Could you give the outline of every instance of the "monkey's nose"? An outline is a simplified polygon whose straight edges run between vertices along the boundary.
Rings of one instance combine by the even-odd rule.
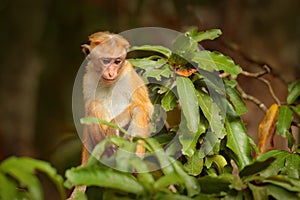
[[[115,75],[111,72],[109,73],[108,74],[110,78],[111,78]]]

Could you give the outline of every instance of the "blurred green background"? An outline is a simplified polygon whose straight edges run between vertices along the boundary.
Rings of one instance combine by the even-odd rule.
[[[0,40],[2,45],[0,56],[0,160],[12,155],[24,155],[49,161],[61,171],[79,163],[81,147],[73,122],[72,113],[72,89],[76,74],[84,58],[80,48],[81,44],[86,43],[88,35],[94,32],[108,30],[116,33],[138,27],[153,26],[173,29],[179,31],[184,31],[193,26],[197,26],[201,30],[213,28],[220,28],[223,32],[222,38],[212,42],[203,43],[203,47],[213,50],[217,50],[229,55],[247,71],[258,71],[260,63],[267,63],[279,75],[290,81],[299,77],[300,50],[300,0],[267,0],[263,1],[255,0],[155,0],[112,0],[108,1],[92,0],[0,0]],[[272,102],[272,97],[262,90],[267,88],[254,80],[245,80],[241,78],[241,84],[245,90],[263,100],[269,106]],[[254,105],[249,103],[249,113],[243,117],[247,125],[249,133],[255,137],[258,124],[264,114]],[[277,77],[270,76],[277,95],[284,101],[286,93],[286,87]]]

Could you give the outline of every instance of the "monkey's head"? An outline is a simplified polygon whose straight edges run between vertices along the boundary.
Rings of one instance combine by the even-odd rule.
[[[101,74],[101,78],[103,82],[108,83],[113,83],[118,77],[119,70],[121,69],[125,61],[126,55],[130,46],[127,40],[120,35],[107,32],[98,32],[89,36],[90,45],[86,44],[82,45],[82,50],[86,55],[88,59],[92,62],[92,70],[93,70]]]

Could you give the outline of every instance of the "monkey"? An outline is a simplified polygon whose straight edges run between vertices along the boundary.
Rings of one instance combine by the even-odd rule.
[[[139,136],[143,138],[149,137],[150,127],[150,120],[153,109],[153,106],[149,97],[148,90],[143,80],[135,71],[132,65],[126,58],[130,45],[128,41],[120,35],[108,32],[96,32],[88,37],[90,44],[86,44],[82,45],[82,50],[85,55],[87,60],[86,69],[83,79],[83,94],[85,117],[93,117],[117,124],[132,135],[129,137]],[[94,146],[108,136],[113,134],[122,136],[122,133],[106,125],[92,124],[90,125],[84,125],[82,143],[82,153],[81,164],[82,166],[87,163],[90,153]],[[137,145],[136,152],[137,156],[143,157],[145,153],[145,148],[141,145]],[[80,186],[75,188],[71,196],[72,197],[75,190],[85,191],[86,186]],[[140,138],[137,142],[144,143]]]

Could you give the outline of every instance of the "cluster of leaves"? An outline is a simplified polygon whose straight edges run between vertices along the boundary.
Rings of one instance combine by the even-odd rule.
[[[2,162],[0,165],[0,199],[6,200],[11,199],[28,199],[32,200],[37,199],[44,199],[43,191],[37,172],[40,172],[46,174],[56,187],[60,195],[61,199],[65,199],[65,190],[63,184],[63,178],[59,175],[57,173],[56,169],[54,168],[47,162],[24,157],[18,158],[14,157],[10,157]]]
[[[239,116],[247,112],[247,108],[236,88],[238,84],[236,78],[242,70],[232,59],[220,53],[200,49],[198,43],[204,40],[211,40],[216,38],[221,34],[221,30],[212,30],[199,32],[195,29],[177,37],[171,49],[160,46],[147,46],[132,47],[133,51],[146,51],[149,56],[129,60],[148,84],[153,104],[160,104],[165,113],[178,113],[180,119],[178,123],[169,123],[167,117],[167,123],[161,130],[154,126],[152,137],[145,139],[145,143],[139,144],[139,138],[134,138],[133,142],[116,136],[107,137],[96,146],[88,162],[85,166],[67,170],[66,175],[65,187],[70,188],[75,185],[87,185],[90,189],[99,188],[97,200],[100,194],[102,199],[219,199],[295,199],[300,199],[300,149],[296,147],[290,128],[293,121],[293,112],[300,117],[300,108],[296,101],[300,95],[300,82],[295,82],[289,86],[289,93],[286,105],[277,105],[270,108],[266,115],[266,121],[260,124],[261,133],[272,134],[271,130],[286,138],[289,142],[290,151],[277,150],[267,151],[261,151],[267,141],[263,140],[262,144],[257,147],[247,133],[243,122]],[[57,186],[62,195],[62,180],[48,164],[30,159],[20,158],[12,158],[3,162],[0,166],[0,199],[12,199],[19,196],[29,199],[41,199],[42,193],[34,172],[38,170],[46,173]],[[98,123],[117,128],[124,133],[129,133],[115,125],[99,119],[83,118],[82,124]],[[143,159],[135,156],[135,150],[138,144],[144,146],[147,151]],[[107,156],[106,148],[119,146],[113,157]],[[76,196],[77,199],[88,199],[87,195],[79,191]]]
[[[142,160],[135,157],[125,156],[117,150],[114,168],[119,170],[111,169],[96,161],[90,161],[86,167],[67,170],[67,186],[80,185],[97,186],[110,189],[102,193],[103,199],[200,199],[204,198],[215,199],[267,199],[271,196],[276,199],[296,199],[300,198],[299,163],[300,157],[297,148],[292,152],[276,150],[261,154],[254,159],[251,154],[258,154],[259,150],[253,141],[248,135],[240,116],[248,111],[239,93],[235,88],[238,84],[235,79],[242,70],[232,59],[220,53],[200,49],[198,43],[204,40],[217,38],[221,34],[220,30],[212,30],[200,32],[195,29],[177,37],[171,49],[160,46],[146,46],[133,47],[132,50],[150,52],[150,56],[129,60],[148,84],[152,97],[153,104],[160,104],[165,112],[180,111],[180,121],[172,127],[166,127],[151,138],[146,139],[145,147],[152,155],[155,161],[149,165],[147,156]],[[299,113],[298,105],[280,106],[279,114],[276,120],[278,133],[289,139],[291,122],[290,111],[291,109]],[[135,144],[119,138],[111,137],[103,141],[97,147],[96,157],[100,158],[106,143],[123,147],[134,154]],[[300,94],[294,91],[295,85],[291,85],[288,102],[292,103]],[[161,166],[161,170],[151,172],[150,166],[154,165]],[[132,173],[121,172],[120,169],[129,169],[137,173],[134,177]],[[174,157],[179,150],[181,155],[175,162]],[[91,123],[88,118],[84,123]],[[95,120],[100,124],[105,122]],[[220,73],[227,75],[220,77]]]

